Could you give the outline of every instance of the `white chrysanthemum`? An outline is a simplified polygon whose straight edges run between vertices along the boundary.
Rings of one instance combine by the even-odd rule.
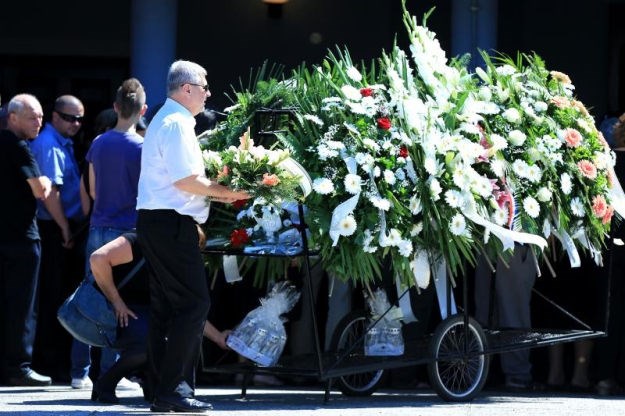
[[[318,193],[322,195],[326,195],[332,193],[334,190],[334,186],[331,180],[326,178],[318,178],[313,181],[313,189]]]
[[[363,250],[367,253],[373,253],[378,250],[377,249],[376,247],[371,246],[372,243],[374,239],[372,232],[368,229],[364,231],[363,248]]]
[[[572,181],[570,175],[567,173],[563,173],[561,176],[561,180],[560,185],[562,192],[566,195],[570,194],[572,190]]]
[[[387,169],[383,171],[384,179],[389,185],[394,185],[396,182],[396,178],[394,172],[391,170]]]
[[[380,196],[373,196],[369,197],[370,202],[377,208],[384,211],[388,211],[390,208],[390,201],[384,198],[378,197]]]
[[[331,158],[336,157],[340,154],[337,152],[339,151],[331,149],[324,143],[323,143],[317,146],[317,153],[320,160],[325,161]]]
[[[524,160],[518,159],[513,162],[512,167],[512,168],[516,175],[522,178],[527,178],[528,174],[529,166]]]
[[[395,228],[392,228],[386,236],[386,244],[389,246],[398,246],[402,240],[401,234],[399,230]]]
[[[544,102],[542,101],[538,101],[534,103],[534,108],[537,113],[541,113],[546,111],[548,109],[548,105]]]
[[[344,179],[344,183],[346,191],[352,194],[356,194],[362,191],[361,190],[362,179],[359,175],[353,174],[347,174]]]
[[[523,200],[523,206],[524,210],[529,216],[533,218],[537,218],[539,216],[540,212],[540,206],[537,201],[533,197],[529,196]]]
[[[542,172],[540,168],[536,165],[529,165],[527,173],[527,178],[533,183],[537,183],[541,180],[542,174]]]
[[[420,234],[423,229],[423,224],[421,221],[416,224],[415,223],[411,229],[410,234],[411,237],[414,237]]]
[[[310,114],[306,114],[302,116],[304,117],[304,119],[308,120],[318,125],[319,126],[323,126],[324,124],[323,122],[318,116]]]
[[[608,167],[611,163],[611,158],[604,152],[596,152],[595,151],[593,160],[595,165],[597,169],[604,170],[608,168]]]
[[[491,170],[498,178],[504,177],[506,164],[504,160],[500,159],[492,159],[490,164],[491,166]]]
[[[399,252],[401,256],[405,257],[409,257],[413,250],[413,247],[411,241],[406,239],[402,239],[397,246]]]
[[[466,230],[466,223],[463,215],[459,213],[452,218],[449,227],[450,232],[455,235],[460,236],[465,234]]]
[[[347,105],[352,113],[364,115],[367,114],[367,109],[359,102],[349,101],[348,100]]]
[[[438,180],[437,179],[432,177],[430,181],[430,187],[429,185],[431,195],[433,200],[436,201],[440,199],[440,193],[442,192],[442,188]]]
[[[572,213],[576,216],[582,218],[585,216],[585,212],[584,205],[580,198],[578,197],[574,197],[571,201],[570,206]]]
[[[526,134],[519,130],[513,130],[509,133],[508,137],[508,141],[515,146],[522,146],[524,143],[526,139]]]
[[[348,215],[339,221],[339,234],[343,236],[351,236],[356,231],[357,225],[355,218],[351,215]]]
[[[346,73],[348,77],[352,80],[356,82],[360,82],[362,80],[362,76],[358,69],[356,67],[352,66],[347,69]]]
[[[496,68],[496,72],[500,75],[506,76],[510,76],[516,73],[518,71],[514,67],[508,64],[503,64],[505,65],[501,65]]]
[[[478,194],[484,198],[489,197],[492,193],[493,189],[492,184],[488,178],[476,175],[473,179],[471,185],[471,189]]]
[[[492,93],[489,87],[483,86],[478,90],[478,97],[482,100],[488,102],[492,100]]]
[[[463,199],[462,194],[459,192],[455,190],[449,190],[445,192],[445,200],[450,207],[454,208],[458,208],[462,205]]]
[[[507,108],[502,114],[503,118],[509,122],[513,124],[518,124],[521,120],[521,115],[519,111],[515,108]]]
[[[498,134],[491,134],[490,139],[492,144],[492,148],[494,151],[501,150],[507,148],[508,144],[507,140],[505,138]]]
[[[373,169],[373,176],[376,178],[380,177],[381,174],[381,170],[379,166],[375,166]]]
[[[364,140],[363,138],[362,144],[367,148],[374,151],[376,153],[380,151],[380,147],[377,142],[373,140],[370,138],[365,138]]]
[[[437,167],[438,167],[436,159],[433,157],[426,157],[424,161],[424,167],[427,173],[431,175],[435,175],[437,172]]]
[[[341,87],[341,90],[345,97],[350,100],[355,101],[360,101],[361,97],[361,95],[360,90],[350,85],[345,85]]]
[[[375,160],[372,155],[371,155],[367,153],[357,153],[355,157],[356,161],[365,171],[369,171],[374,168],[373,167],[375,162]]]
[[[552,192],[546,187],[541,187],[538,191],[536,196],[539,201],[543,202],[547,202],[551,200],[552,196]]]
[[[460,189],[464,189],[469,183],[469,178],[466,173],[466,171],[462,168],[457,166],[456,170],[454,170],[452,178],[453,178],[454,185]]]
[[[493,213],[492,218],[495,223],[496,224],[502,226],[508,223],[509,215],[508,211],[509,210],[497,208]]]

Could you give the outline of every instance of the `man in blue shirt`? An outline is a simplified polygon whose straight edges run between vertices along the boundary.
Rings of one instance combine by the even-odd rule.
[[[70,95],[63,95],[55,100],[51,120],[30,144],[31,150],[44,176],[49,177],[52,183],[52,190],[49,197],[43,202],[38,201],[37,216],[42,245],[42,255],[40,275],[39,325],[36,339],[35,358],[54,377],[60,380],[67,379],[71,338],[60,326],[56,319],[57,309],[75,285],[76,281],[82,278],[84,267],[84,248],[72,233],[84,219],[80,198],[80,170],[75,158],[72,138],[77,134],[81,127],[84,114],[84,106],[78,98]],[[50,368],[51,364],[58,367]]]

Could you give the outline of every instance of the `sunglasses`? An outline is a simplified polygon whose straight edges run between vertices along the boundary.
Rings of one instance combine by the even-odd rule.
[[[59,111],[58,110],[54,110],[59,116],[61,119],[69,123],[73,123],[75,122],[82,123],[82,122],[84,118],[83,116],[79,116],[67,114]]]
[[[201,87],[204,91],[204,92],[208,92],[209,90],[209,86],[207,83],[206,85],[191,83],[187,83],[187,84]]]

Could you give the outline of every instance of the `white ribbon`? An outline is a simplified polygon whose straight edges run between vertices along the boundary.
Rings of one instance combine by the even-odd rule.
[[[608,167],[613,180],[613,185],[608,191],[608,196],[611,204],[616,212],[623,218],[625,218],[625,193],[616,175],[612,166]]]
[[[439,304],[439,308],[442,319],[446,319],[448,315],[447,312],[448,307],[447,302],[447,288],[449,284],[446,271],[447,270],[445,261],[443,260],[436,263],[435,278],[434,277],[436,292]],[[452,315],[457,314],[456,304],[453,291],[450,291],[450,311]]]
[[[225,279],[229,283],[230,283],[242,280],[242,277],[240,276],[239,269],[237,261],[237,256],[231,255],[225,255],[222,257],[222,261]]]
[[[278,166],[287,171],[294,176],[298,177],[299,181],[299,185],[302,191],[304,198],[308,196],[312,190],[312,181],[310,176],[301,164],[295,160],[291,158],[287,158],[278,164]]]
[[[472,208],[463,213],[465,217],[477,224],[483,226],[488,231],[500,239],[503,245],[503,250],[513,249],[515,242],[526,244],[533,244],[545,249],[548,245],[546,240],[538,235],[515,231],[497,225],[487,220],[476,213]]]
[[[360,196],[360,192],[354,195],[354,196],[340,204],[333,210],[330,227],[329,234],[333,242],[333,247],[337,245],[339,238],[341,234],[340,221],[348,215],[352,213],[356,207]],[[356,174],[357,170],[357,163],[354,157],[344,157],[343,160],[345,162],[347,169],[350,174]]]
[[[568,234],[565,230],[559,230],[555,228],[552,229],[552,233],[561,243],[563,247],[567,252],[569,258],[570,264],[572,268],[580,267],[581,263],[581,260],[577,249],[572,238]]]
[[[582,244],[582,246],[589,250],[595,262],[599,267],[603,266],[602,255],[601,251],[596,249],[588,239],[586,235],[580,228],[571,238],[576,239]]]

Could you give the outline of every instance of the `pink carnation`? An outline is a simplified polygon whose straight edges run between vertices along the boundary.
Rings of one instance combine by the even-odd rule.
[[[614,212],[614,208],[612,206],[608,206],[607,210],[605,214],[602,218],[602,222],[603,224],[607,224],[610,223]]]
[[[584,176],[590,179],[595,179],[597,175],[597,170],[595,165],[590,161],[586,160],[581,161],[576,164]]]
[[[565,133],[564,139],[568,147],[572,147],[573,148],[578,147],[581,143],[583,139],[581,134],[580,133],[580,132],[575,129],[571,128],[566,128]]]
[[[263,175],[262,184],[268,186],[275,186],[280,183],[280,180],[277,175],[273,174],[266,173],[264,174]]]
[[[608,209],[608,205],[604,197],[600,195],[596,195],[593,199],[592,209],[595,216],[599,218],[603,218],[607,213]]]

